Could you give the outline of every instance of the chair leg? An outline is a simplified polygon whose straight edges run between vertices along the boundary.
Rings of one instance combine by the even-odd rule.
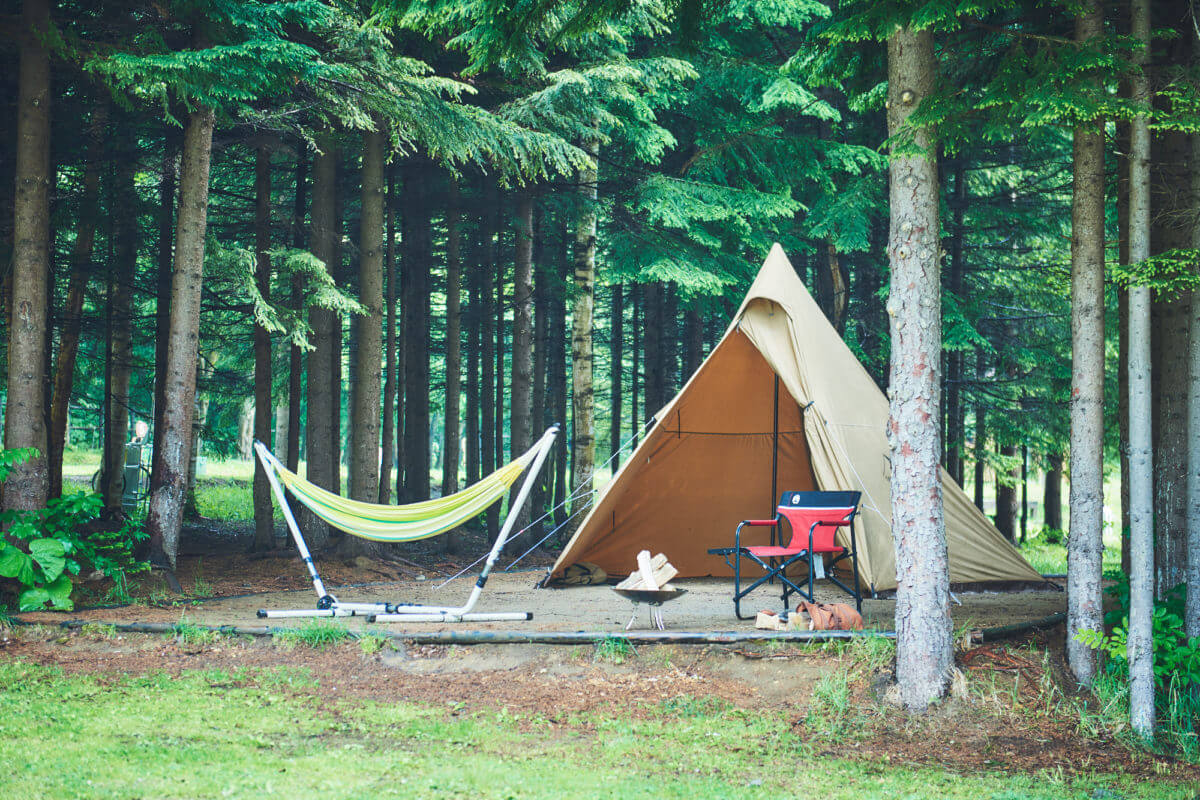
[[[744,619],[740,612],[740,601],[741,597],[740,588],[740,573],[741,553],[735,553],[735,560],[734,564],[735,576],[735,592],[734,601],[736,618],[740,620]]]
[[[814,595],[814,555],[810,548],[808,555],[808,594],[811,602],[815,602]]]
[[[854,573],[854,586],[855,590],[854,595],[856,602],[856,609],[861,615],[861,610],[862,598],[858,572],[857,567],[857,553],[855,549],[852,552],[852,566]]]

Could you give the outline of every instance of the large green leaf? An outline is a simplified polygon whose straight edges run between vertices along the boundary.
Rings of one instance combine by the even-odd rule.
[[[49,597],[49,601],[52,607],[57,610],[69,611],[74,607],[70,596],[73,588],[72,583],[68,575],[62,574],[56,580],[44,587]]]
[[[30,557],[20,549],[6,542],[0,542],[0,577],[13,578],[18,578],[22,572],[30,570]]]
[[[49,538],[44,538],[30,542],[29,547],[31,555],[42,569],[44,582],[53,582],[62,574],[66,564],[65,553],[65,548],[60,540]]]
[[[21,592],[18,599],[19,609],[21,612],[40,610],[50,601],[50,594],[45,588],[39,587],[33,587]]]

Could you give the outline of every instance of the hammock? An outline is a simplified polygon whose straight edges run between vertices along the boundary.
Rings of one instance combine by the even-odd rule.
[[[370,621],[450,622],[467,620],[480,621],[530,619],[532,615],[524,612],[470,613],[480,595],[489,574],[506,542],[560,428],[555,424],[526,453],[464,490],[444,497],[400,506],[375,504],[348,499],[313,484],[287,469],[261,442],[255,442],[254,449],[266,473],[301,558],[305,562],[318,597],[317,609],[281,610],[259,610],[258,617],[295,617],[368,615]],[[373,541],[393,543],[408,542],[432,537],[457,527],[475,517],[504,496],[522,473],[528,473],[518,494],[510,504],[508,515],[466,605],[458,607],[439,607],[385,603],[343,603],[325,590],[283,488],[321,520],[351,535]]]
[[[352,535],[373,541],[393,543],[408,542],[432,537],[450,530],[477,516],[505,494],[536,455],[536,449],[531,449],[519,458],[502,467],[472,486],[453,494],[427,501],[398,506],[375,504],[352,500],[333,493],[303,479],[280,464],[271,455],[274,471],[283,485],[299,501],[325,522]]]

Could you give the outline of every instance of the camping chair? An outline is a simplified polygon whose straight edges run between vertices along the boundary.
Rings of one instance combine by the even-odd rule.
[[[856,491],[803,491],[783,493],[775,517],[767,520],[744,520],[736,527],[734,547],[710,549],[709,554],[723,556],[735,573],[735,615],[741,620],[740,600],[764,583],[778,579],[783,586],[782,599],[786,613],[790,594],[795,593],[813,603],[814,562],[826,553],[835,554],[824,575],[855,599],[857,609],[861,612],[861,595],[858,578],[857,555],[853,521],[857,513],[861,493]],[[743,527],[772,527],[771,544],[767,546],[742,546],[740,537]],[[741,588],[741,559],[748,559],[766,570],[766,574],[745,588]],[[832,573],[832,568],[847,557],[851,560],[854,576],[853,591]],[[807,592],[787,576],[787,570],[799,561],[806,561],[808,567]],[[837,528],[850,527],[850,546],[849,550],[835,543]],[[778,546],[775,541],[782,541],[782,527],[785,521],[791,527],[791,537],[787,546]]]
[[[395,506],[366,503],[345,498],[306,481],[287,469],[260,441],[253,444],[301,557],[307,568],[318,598],[315,609],[259,610],[259,618],[368,616],[368,622],[439,622],[529,620],[533,615],[527,612],[472,613],[491,571],[510,536],[560,429],[555,424],[525,453],[477,483],[457,493],[417,503]],[[343,603],[325,589],[283,489],[325,522],[349,534],[369,540],[392,543],[413,541],[439,535],[471,520],[506,495],[522,473],[526,476],[516,497],[510,502],[509,511],[466,604],[456,607],[426,606],[404,603]]]

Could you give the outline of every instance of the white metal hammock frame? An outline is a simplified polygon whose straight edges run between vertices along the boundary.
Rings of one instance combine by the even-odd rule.
[[[451,623],[531,620],[532,612],[474,612],[492,569],[503,550],[560,430],[558,423],[548,429],[529,452],[534,455],[517,495],[511,503],[505,520],[466,603],[456,607],[381,602],[373,603],[341,602],[323,584],[291,508],[277,471],[282,465],[261,442],[255,442],[256,455],[263,467],[301,558],[307,567],[318,600],[315,608],[274,610],[262,609],[257,612],[259,618],[292,618],[366,616],[368,622]],[[344,528],[348,534],[355,535],[355,531]]]

